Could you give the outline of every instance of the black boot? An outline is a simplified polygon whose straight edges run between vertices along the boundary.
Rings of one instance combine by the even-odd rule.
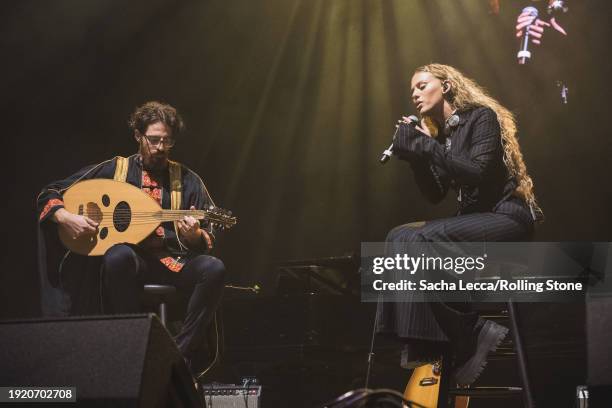
[[[451,305],[433,301],[430,305],[438,323],[449,339],[454,356],[454,376],[457,383],[463,385],[471,385],[478,377],[486,365],[486,360],[489,352],[495,351],[508,332],[507,328],[494,322],[480,318],[476,313],[472,311],[469,303],[456,303]]]
[[[475,347],[468,353],[469,357],[465,362],[461,363],[459,359],[456,360],[456,368],[454,374],[454,380],[457,384],[466,385],[471,385],[479,376],[486,366],[488,353],[496,350],[499,345],[504,339],[508,332],[507,328],[490,320],[479,319],[479,323],[474,328],[471,341],[476,343]],[[462,358],[466,357],[463,354]]]

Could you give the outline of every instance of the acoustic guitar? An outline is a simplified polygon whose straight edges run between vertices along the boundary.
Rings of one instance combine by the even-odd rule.
[[[404,398],[417,404],[425,408],[437,408],[438,404],[441,370],[441,362],[436,362],[433,364],[428,364],[415,368],[412,374],[404,392]],[[456,396],[455,401],[454,408],[468,408],[469,401],[469,397],[465,396]]]
[[[83,235],[75,239],[61,228],[59,230],[59,238],[65,246],[72,251],[82,255],[91,256],[103,255],[109,248],[118,243],[138,244],[153,232],[161,223],[181,220],[185,216],[191,216],[197,219],[205,219],[217,227],[224,228],[230,228],[237,223],[236,217],[232,216],[230,212],[213,206],[205,210],[170,210],[162,209],[156,200],[140,189],[130,184],[108,179],[93,179],[79,182],[70,187],[63,195],[65,209],[71,213],[86,216],[99,224],[94,234]]]

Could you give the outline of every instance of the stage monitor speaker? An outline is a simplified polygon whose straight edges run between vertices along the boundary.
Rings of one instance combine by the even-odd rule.
[[[185,363],[175,343],[155,315],[125,315],[121,316],[109,316],[47,319],[0,322],[0,385],[5,386],[76,387],[77,406],[118,407],[187,407],[202,406]]]

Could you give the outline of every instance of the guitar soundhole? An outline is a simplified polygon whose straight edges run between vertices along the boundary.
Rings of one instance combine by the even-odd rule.
[[[102,197],[102,202],[105,207],[108,207],[110,204],[110,199],[108,195],[106,194],[105,193]]]
[[[113,215],[113,222],[115,229],[119,232],[124,232],[129,227],[131,220],[131,209],[128,203],[124,201],[118,203],[114,210]]]
[[[107,227],[103,227],[100,231],[99,235],[100,239],[105,239],[107,237],[108,233],[108,229]]]

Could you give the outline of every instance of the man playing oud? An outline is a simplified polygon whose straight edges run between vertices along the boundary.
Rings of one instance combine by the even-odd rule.
[[[48,315],[60,315],[94,313],[136,313],[140,311],[140,296],[145,283],[169,284],[190,296],[184,323],[175,340],[190,368],[199,348],[205,340],[207,327],[213,318],[221,299],[224,286],[225,267],[221,260],[207,254],[213,246],[215,236],[212,224],[205,222],[201,225],[195,217],[187,216],[177,222],[164,222],[140,244],[115,244],[101,257],[83,257],[56,245],[58,228],[66,236],[76,239],[99,232],[99,224],[87,216],[72,213],[64,208],[63,193],[77,182],[90,179],[112,179],[129,183],[149,194],[163,209],[205,209],[214,204],[201,178],[187,167],[169,160],[169,154],[184,126],[181,118],[174,107],[153,100],[137,108],[130,117],[129,124],[139,148],[137,153],[127,158],[117,157],[83,169],[63,180],[53,182],[43,189],[37,200],[40,236],[39,265],[41,270],[43,311]]]

